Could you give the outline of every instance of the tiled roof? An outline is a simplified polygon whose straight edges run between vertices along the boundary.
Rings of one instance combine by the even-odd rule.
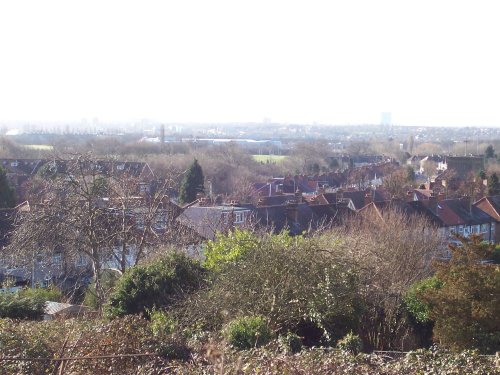
[[[436,207],[436,214],[443,222],[445,226],[464,225],[462,224],[473,225],[488,223],[494,220],[491,216],[473,205],[469,204],[466,199],[448,199],[437,202]]]

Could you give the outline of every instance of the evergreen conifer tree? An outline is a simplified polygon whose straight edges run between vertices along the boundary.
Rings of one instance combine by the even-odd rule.
[[[190,203],[196,199],[196,194],[204,191],[204,177],[203,172],[201,167],[195,158],[193,162],[187,171],[183,179],[180,189],[179,199],[180,203]]]
[[[492,173],[494,174],[491,174],[488,180],[488,195],[492,196],[493,195],[499,195],[500,193],[500,182],[498,177],[496,173]]]
[[[15,195],[14,191],[10,186],[7,177],[6,172],[4,168],[0,167],[0,208],[7,208],[14,207],[16,202],[15,201]]]

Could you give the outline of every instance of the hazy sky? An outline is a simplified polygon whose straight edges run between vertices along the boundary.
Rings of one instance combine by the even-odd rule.
[[[146,118],[167,122],[207,122],[262,121],[265,117],[277,122],[346,124],[379,123],[382,112],[391,112],[393,123],[407,125],[481,125],[500,126],[500,1],[421,0],[417,1],[353,0],[331,1],[215,0],[140,1],[0,0],[0,121],[23,120],[61,121],[98,118],[102,121],[131,121]]]

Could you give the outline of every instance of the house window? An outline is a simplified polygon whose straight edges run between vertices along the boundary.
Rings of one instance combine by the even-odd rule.
[[[235,214],[235,218],[234,223],[242,223],[244,220],[244,216],[243,212],[236,212]]]
[[[61,266],[62,264],[62,257],[61,253],[55,253],[52,258],[52,262],[54,266]]]
[[[483,233],[487,233],[488,231],[488,224],[482,224],[481,227],[481,232]]]
[[[156,217],[155,224],[155,228],[158,229],[165,229],[166,227],[166,216],[164,215],[160,215]]]
[[[85,266],[86,264],[86,259],[84,255],[80,254],[77,259],[76,264],[76,266]]]
[[[459,227],[459,233],[463,233],[464,231],[464,227],[465,226],[461,225]]]
[[[12,163],[11,161],[11,166],[13,167],[17,167],[18,166],[18,162],[17,161],[13,161]]]
[[[451,233],[456,233],[456,227],[455,226],[451,226],[449,229],[450,233],[453,232]]]

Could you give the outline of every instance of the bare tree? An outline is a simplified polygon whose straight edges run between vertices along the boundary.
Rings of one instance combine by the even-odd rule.
[[[396,209],[389,209],[382,212],[376,211],[354,220],[345,228],[335,229],[326,238],[332,238],[334,244],[341,242],[342,252],[359,266],[363,297],[365,304],[365,313],[361,323],[361,332],[365,339],[372,347],[381,349],[394,348],[401,349],[402,343],[409,333],[409,329],[401,312],[402,299],[406,290],[414,283],[430,275],[432,261],[440,249],[441,241],[437,231],[426,218],[416,215],[407,215]]]
[[[38,198],[12,235],[12,241],[7,251],[20,257],[30,254],[45,257],[58,253],[68,262],[73,262],[83,256],[89,260],[94,278],[97,300],[102,303],[104,296],[101,281],[103,269],[115,263],[122,273],[127,266],[135,264],[143,258],[148,248],[160,243],[169,223],[174,221],[177,207],[171,203],[166,193],[170,182],[167,178],[155,183],[146,184],[137,174],[126,168],[125,163],[96,160],[90,156],[77,155],[69,160],[54,159],[34,184]]]

